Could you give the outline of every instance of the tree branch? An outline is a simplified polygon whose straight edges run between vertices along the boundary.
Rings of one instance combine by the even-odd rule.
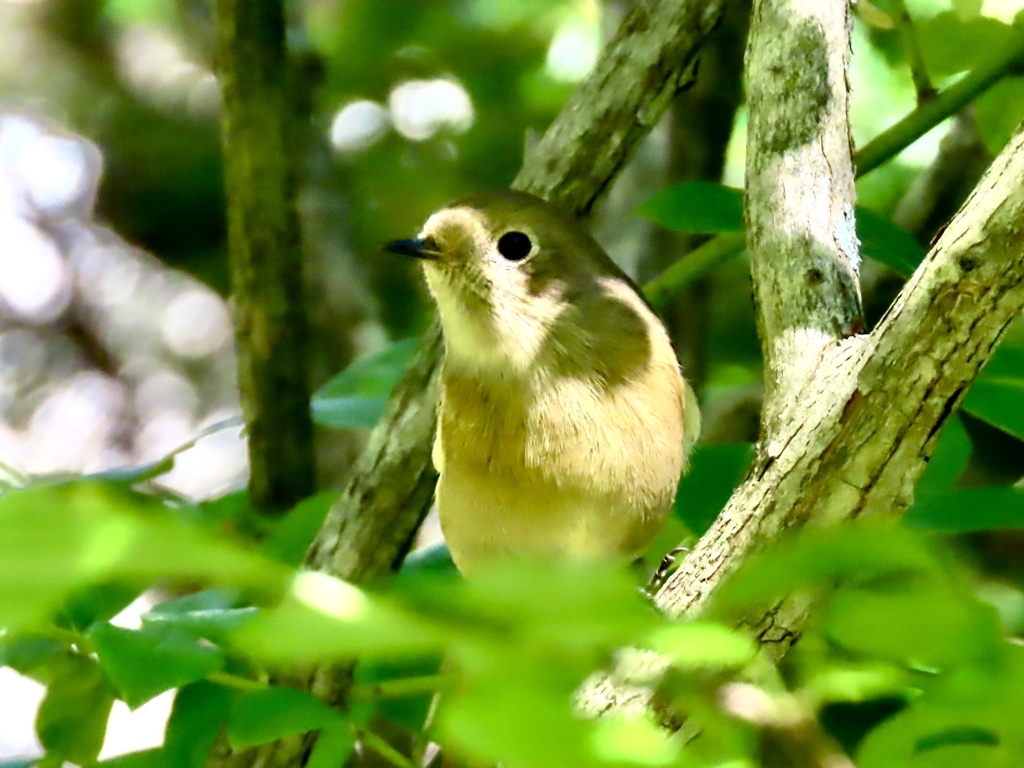
[[[283,18],[280,0],[217,0],[218,75],[223,91],[223,128],[228,209],[228,242],[241,399],[247,427],[250,468],[249,497],[255,508],[283,512],[315,490],[310,392],[307,380],[306,323],[302,281],[302,261],[294,203],[294,183],[289,132],[292,106],[289,100]]]
[[[747,238],[759,330],[765,362],[765,409],[761,423],[769,440],[780,431],[786,398],[796,393],[810,374],[822,347],[857,330],[862,322],[858,278],[859,256],[854,220],[855,192],[848,114],[848,72],[851,20],[846,0],[825,0],[811,4],[797,0],[762,0],[754,5],[746,60],[749,115],[745,203]]]
[[[658,596],[659,604],[674,614],[700,612],[709,596],[733,566],[786,530],[812,520],[831,523],[862,516],[898,517],[911,504],[914,485],[923,470],[943,424],[1024,306],[1024,125],[1001,152],[872,334],[833,343],[820,350],[818,368],[790,406],[801,414],[785,434],[774,435],[718,519]],[[798,638],[806,606],[789,600],[747,620],[759,638],[777,658]]]

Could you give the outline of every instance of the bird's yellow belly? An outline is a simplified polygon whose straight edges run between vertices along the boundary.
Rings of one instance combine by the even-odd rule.
[[[589,494],[583,489],[560,488],[542,479],[512,479],[474,472],[462,472],[457,464],[453,467],[450,457],[437,487],[437,502],[444,536],[455,563],[464,574],[482,562],[502,557],[553,559],[580,559],[627,560],[640,555],[660,529],[668,512],[667,508],[653,510],[639,508],[613,496]]]

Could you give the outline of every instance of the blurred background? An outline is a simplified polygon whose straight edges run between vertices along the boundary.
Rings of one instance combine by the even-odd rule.
[[[215,498],[245,485],[247,456],[240,431],[226,256],[218,86],[212,71],[213,0],[0,0],[0,471],[11,483],[39,475],[92,473],[155,461],[194,441],[160,482],[169,491],[194,499]],[[544,131],[573,87],[588,71],[630,0],[293,0],[286,5],[304,132],[297,138],[301,175],[298,199],[312,333],[311,382],[317,388],[355,358],[423,331],[432,315],[415,266],[380,253],[380,242],[414,234],[429,212],[469,190],[508,186],[520,165],[525,147]],[[740,76],[748,3],[733,0],[723,25],[702,57],[699,83],[677,99],[590,223],[596,236],[622,266],[643,282],[699,244],[634,216],[637,206],[667,184],[700,178],[743,186],[745,117]],[[861,204],[893,218],[925,246],[954,211],[1024,114],[1024,77],[1004,79],[962,114],[940,126],[859,184]],[[683,362],[707,412],[706,442],[750,442],[756,437],[760,363],[746,263],[739,257],[687,289],[667,314]],[[859,146],[914,108],[916,96],[901,34],[885,22],[887,3],[859,3],[851,75],[854,138]],[[908,0],[927,70],[938,87],[960,76],[985,56],[1023,5],[1022,0]],[[1013,482],[1024,473],[1024,452],[1015,437],[965,416],[974,451],[964,482]],[[0,756],[31,753],[31,712],[13,677],[0,670]],[[318,436],[321,485],[339,488],[365,432],[326,430]],[[870,326],[901,285],[898,276],[869,261],[862,276]],[[1010,343],[1024,344],[1019,328]]]

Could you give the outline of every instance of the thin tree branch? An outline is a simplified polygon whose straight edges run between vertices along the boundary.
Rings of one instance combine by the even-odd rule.
[[[895,16],[895,25],[900,37],[911,72],[918,106],[922,106],[936,97],[936,90],[928,75],[914,25],[908,9],[904,0],[893,0],[892,5]]]
[[[294,178],[290,134],[292,105],[289,99],[283,16],[280,0],[217,0],[218,75],[223,91],[223,127],[228,208],[228,238],[241,401],[247,426],[250,468],[249,497],[254,507],[281,513],[315,490],[313,445],[307,374],[305,306],[302,283],[302,261],[294,203]]]
[[[934,100],[913,111],[906,117],[880,134],[858,151],[856,160],[858,175],[864,175],[897,154],[943,120],[955,114],[997,82],[1024,59],[1024,34],[1016,34],[1004,48],[996,52],[957,82],[940,92]]]

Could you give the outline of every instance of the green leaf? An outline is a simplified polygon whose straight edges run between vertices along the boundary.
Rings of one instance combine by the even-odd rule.
[[[947,585],[929,584],[889,589],[843,588],[830,600],[823,619],[823,633],[834,643],[845,651],[902,664],[945,670],[956,664],[989,658],[996,654],[1002,641],[997,614],[994,609],[967,596],[958,596]]]
[[[976,417],[1024,441],[1024,349],[1004,346],[999,348],[973,385],[962,403],[961,408]]]
[[[31,676],[39,669],[65,656],[70,650],[67,644],[47,638],[30,635],[16,637],[0,637],[0,666],[7,666],[24,675]]]
[[[926,251],[912,236],[889,219],[866,208],[858,207],[856,212],[858,236],[861,242],[861,253],[889,267],[904,277],[910,276],[924,258]]]
[[[258,613],[258,609],[251,606],[236,607],[241,601],[241,591],[233,589],[213,588],[157,604],[141,618],[145,625],[173,627],[180,629],[196,637],[200,637],[219,644],[225,644],[232,634]]]
[[[622,764],[651,766],[676,765],[680,750],[680,743],[664,728],[658,726],[651,718],[614,716],[602,717],[596,725],[595,732],[592,740],[597,754],[613,766]]]
[[[972,69],[981,64],[992,51],[1001,49],[1008,45],[1016,32],[1011,26],[987,16],[977,16],[967,19],[961,18],[956,12],[946,11],[930,18],[917,21],[915,25],[921,51],[928,73],[934,78],[942,78]]]
[[[355,748],[355,737],[353,730],[347,722],[343,721],[323,727],[317,738],[313,750],[305,764],[305,768],[335,768],[346,765]]]
[[[904,517],[905,525],[948,533],[963,533],[977,531],[1024,528],[1024,490],[1007,487],[979,487],[959,490],[923,498],[916,502]]]
[[[944,494],[952,490],[956,481],[964,470],[971,455],[972,444],[961,419],[955,415],[948,419],[942,430],[935,449],[921,478],[918,482],[915,491],[916,504],[925,498],[939,494]]]
[[[533,768],[563,768],[567,766],[588,766],[596,763],[592,739],[596,726],[576,716],[572,704],[572,687],[549,673],[560,670],[537,666],[534,659],[509,653],[504,664],[491,665],[485,674],[473,678],[459,695],[444,702],[438,714],[438,727],[443,741],[457,747],[459,752],[475,758],[483,764],[523,765]]]
[[[699,234],[743,232],[742,194],[740,190],[705,181],[692,181],[665,188],[646,201],[638,210],[638,214],[674,231]],[[858,207],[856,212],[858,236],[861,242],[862,254],[888,266],[904,276],[909,276],[923,259],[926,251],[911,235],[887,218],[865,208]]]
[[[316,729],[343,725],[345,721],[341,714],[311,694],[297,689],[276,687],[249,692],[241,696],[234,704],[228,717],[227,732],[229,742],[234,749],[241,749]]]
[[[635,577],[624,569],[601,564],[556,564],[508,560],[489,563],[475,571],[472,580],[454,583],[438,580],[436,590],[424,611],[432,615],[437,608],[455,616],[472,617],[471,622],[479,628],[493,627],[499,639],[505,639],[507,622],[514,622],[518,633],[533,646],[572,649],[573,662],[585,665],[591,662],[586,655],[609,652],[661,624],[662,620],[637,588]]]
[[[94,660],[85,656],[75,655],[64,658],[49,685],[36,717],[36,733],[48,757],[85,766],[94,762],[101,749],[111,708],[115,699],[114,693]]]
[[[698,234],[706,234],[743,231],[743,206],[742,191],[712,182],[696,180],[670,186],[661,190],[644,202],[637,211],[637,214],[673,231]]]
[[[297,566],[301,564],[309,547],[323,523],[332,505],[339,495],[336,491],[320,493],[300,501],[292,510],[273,525],[268,536],[261,543],[259,551],[288,565]]]
[[[996,83],[978,98],[975,104],[975,117],[983,140],[987,148],[993,155],[998,154],[1007,143],[1024,116],[1024,77],[1007,77]]]
[[[90,585],[71,594],[65,601],[55,618],[59,626],[77,631],[85,631],[96,622],[108,620],[117,614],[137,598],[141,591],[140,587],[119,582]]]
[[[718,669],[744,666],[753,660],[756,653],[756,647],[750,639],[734,629],[708,622],[678,622],[657,629],[649,635],[646,646],[665,655],[677,666],[689,668],[713,668]]]
[[[182,687],[177,692],[165,732],[164,749],[167,753],[168,763],[174,768],[202,768],[223,725],[227,720],[235,696],[234,692],[223,686],[205,681],[199,681]]]
[[[371,428],[383,414],[389,393],[401,377],[419,343],[419,339],[405,339],[391,344],[376,354],[356,360],[346,369],[331,379],[317,391],[312,400],[312,414],[315,422],[324,426],[342,428]]]
[[[216,647],[201,643],[192,636],[172,627],[148,624],[137,630],[129,630],[106,623],[95,625],[90,632],[101,666],[131,708],[135,708],[167,690],[196,681],[221,668],[224,662],[223,652]]]
[[[271,589],[282,583],[286,570],[215,535],[185,523],[156,500],[115,485],[75,482],[8,492],[0,498],[0,590],[0,627],[15,629],[48,617],[70,593],[96,582],[124,582],[142,586],[158,579],[206,580]]]
[[[233,635],[232,642],[254,656],[275,663],[288,663],[346,658],[357,655],[372,658],[398,658],[442,652],[445,645],[443,634],[429,622],[340,580],[316,572],[301,572],[294,577],[288,596],[275,608],[262,610]]]
[[[799,534],[751,557],[723,585],[716,597],[715,608],[729,613],[753,605],[760,605],[798,591],[819,588],[833,588],[837,581],[850,580],[884,579],[897,576],[937,577],[943,573],[943,568],[918,534],[908,528],[881,528],[863,524],[844,526],[841,531],[806,529]]]
[[[753,446],[747,443],[731,444],[699,445],[692,456],[690,470],[680,483],[675,504],[675,513],[696,535],[701,535],[708,530],[728,500],[732,492],[740,483],[753,458]]]
[[[166,752],[163,748],[154,748],[146,750],[129,753],[99,762],[97,766],[105,768],[178,768],[169,762]]]

